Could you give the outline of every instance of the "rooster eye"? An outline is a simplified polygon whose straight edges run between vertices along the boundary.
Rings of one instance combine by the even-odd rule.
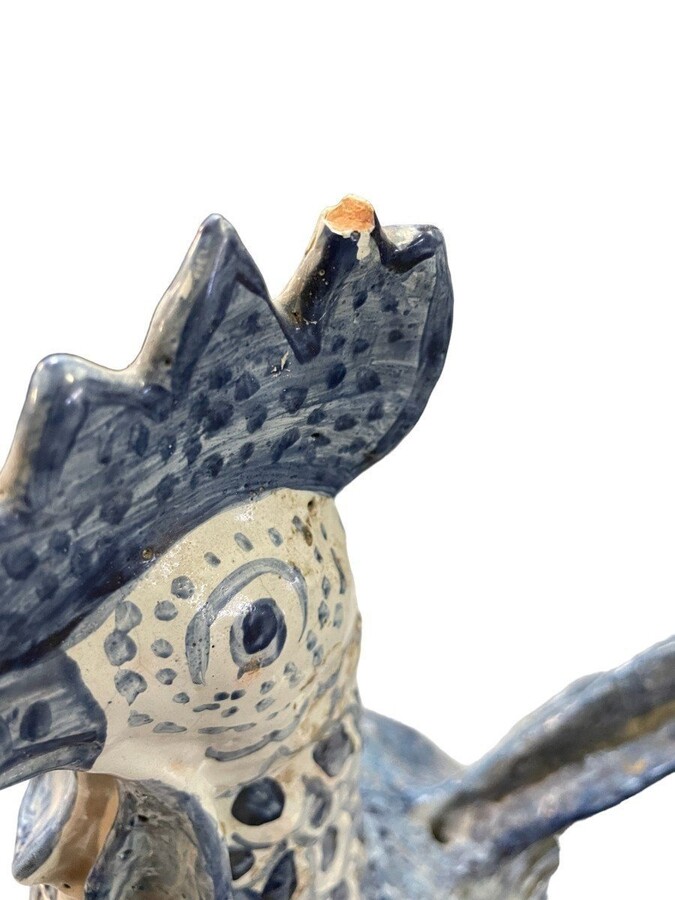
[[[243,672],[270,665],[278,658],[285,644],[287,632],[284,616],[277,604],[272,598],[263,598],[254,602],[244,615],[235,619],[230,632],[230,651],[234,661]]]

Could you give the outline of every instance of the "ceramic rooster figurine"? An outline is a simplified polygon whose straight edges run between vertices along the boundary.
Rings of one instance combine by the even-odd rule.
[[[13,874],[38,898],[217,900],[420,900],[543,897],[557,862],[556,835],[574,821],[619,802],[675,768],[675,641],[660,644],[618,670],[579,681],[519,725],[489,756],[462,768],[414,731],[361,709],[356,680],[361,620],[334,495],[395,447],[416,423],[441,372],[451,332],[452,294],[443,240],[433,227],[381,227],[370,204],[349,196],[323,214],[298,272],[274,301],[234,229],[220,217],[207,218],[154,316],[146,342],[130,368],[115,373],[69,355],[49,357],[36,370],[2,479],[0,506],[0,787],[30,779],[19,821]]]

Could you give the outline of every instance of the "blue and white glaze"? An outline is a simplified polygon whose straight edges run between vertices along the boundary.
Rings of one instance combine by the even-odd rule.
[[[361,623],[344,538],[333,498],[342,487],[391,450],[415,424],[441,371],[451,333],[452,293],[442,237],[433,227],[382,228],[367,203],[349,197],[323,215],[297,273],[277,300],[270,300],[260,274],[231,225],[215,215],[205,222],[158,309],[138,359],[120,373],[69,356],[50,357],[37,367],[13,446],[0,480],[0,582],[5,600],[0,620],[0,787],[30,779],[19,822],[14,872],[36,898],[187,898],[201,900],[410,900],[414,898],[543,898],[558,861],[556,835],[575,821],[619,802],[675,769],[675,640],[656,646],[617,670],[578,681],[515,728],[495,750],[473,766],[461,767],[414,731],[361,709],[356,680]]]

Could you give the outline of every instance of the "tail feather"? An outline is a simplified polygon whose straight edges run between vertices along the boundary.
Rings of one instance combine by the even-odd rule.
[[[675,637],[669,638],[616,669],[582,679],[561,692],[517,725],[498,746],[460,775],[434,790],[431,816],[436,837],[447,844],[475,844],[477,855],[495,861],[519,852],[541,840],[561,832],[571,824],[622,802],[675,770]]]

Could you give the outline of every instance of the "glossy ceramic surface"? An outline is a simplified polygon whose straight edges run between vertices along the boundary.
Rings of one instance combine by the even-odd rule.
[[[452,327],[452,291],[440,232],[427,226],[382,228],[368,203],[350,196],[323,214],[296,276],[274,301],[234,229],[219,216],[207,219],[158,309],[139,357],[123,372],[111,372],[74,357],[53,356],[37,367],[1,483],[0,528],[0,787],[30,779],[19,823],[14,871],[36,898],[180,898],[253,900],[543,897],[558,860],[556,836],[564,828],[635,793],[675,768],[675,641],[664,642],[614,672],[583,678],[518,725],[491,754],[464,769],[407,727],[362,710],[357,690],[360,620],[345,541],[334,498],[340,489],[393,449],[417,422],[443,366]],[[439,715],[448,715],[447,698],[439,697]]]

